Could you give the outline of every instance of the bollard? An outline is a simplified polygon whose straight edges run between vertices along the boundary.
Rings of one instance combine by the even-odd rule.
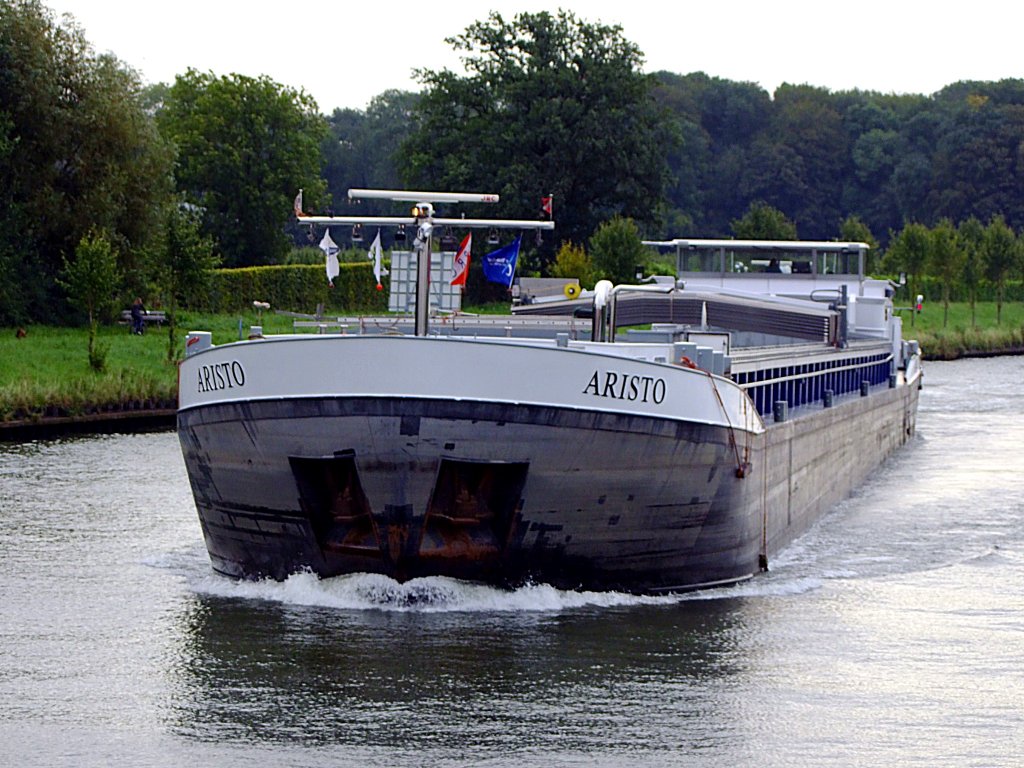
[[[788,414],[788,403],[784,400],[774,401],[773,412],[775,422],[783,422],[787,420]]]
[[[826,389],[823,394],[823,407],[827,408],[831,408],[833,405],[833,400],[834,394],[833,390]]]
[[[860,393],[861,397],[865,397],[869,395],[870,389],[870,381],[866,380],[862,380],[860,387]]]
[[[890,374],[888,378],[888,385],[890,389],[896,388],[898,380],[897,374]]]

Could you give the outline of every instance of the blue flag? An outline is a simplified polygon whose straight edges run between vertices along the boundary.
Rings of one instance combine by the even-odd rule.
[[[483,271],[488,281],[504,284],[510,288],[514,277],[521,241],[521,235],[510,244],[502,247],[484,256],[482,260]]]

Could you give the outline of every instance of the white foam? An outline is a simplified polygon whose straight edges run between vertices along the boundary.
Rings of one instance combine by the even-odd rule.
[[[774,578],[769,574],[763,574],[731,587],[692,593],[685,596],[689,599],[701,599],[742,598],[786,597],[802,595],[820,589],[825,581],[820,577],[791,577]]]
[[[679,594],[647,595],[613,592],[561,590],[546,584],[530,584],[514,590],[509,590],[442,577],[420,578],[401,583],[383,575],[363,573],[323,579],[310,572],[294,574],[281,582],[271,580],[241,581],[210,573],[189,580],[195,592],[221,597],[271,601],[283,604],[344,610],[373,610],[398,612],[445,613],[557,612],[585,608],[611,608],[641,606],[669,606],[688,601],[759,597],[782,597],[799,595],[821,588],[821,578],[773,578],[769,575],[762,575],[737,585]]]
[[[679,602],[680,596],[646,596],[615,592],[599,592],[560,590],[546,584],[529,584],[513,591],[441,577],[425,577],[401,583],[383,575],[362,573],[323,579],[312,573],[305,572],[292,575],[282,582],[270,580],[254,581],[237,581],[211,573],[191,581],[196,592],[224,597],[264,600],[294,605],[353,610],[375,610],[405,612],[553,612],[576,608],[651,605],[669,605]]]

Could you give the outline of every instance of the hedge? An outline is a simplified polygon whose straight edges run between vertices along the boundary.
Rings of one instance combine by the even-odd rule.
[[[388,301],[388,277],[383,277],[384,290],[377,291],[372,262],[361,264],[341,264],[339,277],[335,278],[333,289],[328,283],[323,265],[293,265],[265,266],[215,270],[208,294],[194,302],[193,309],[215,313],[233,313],[252,308],[253,301],[268,302],[272,309],[311,313],[321,304],[331,313],[345,314],[386,313]]]

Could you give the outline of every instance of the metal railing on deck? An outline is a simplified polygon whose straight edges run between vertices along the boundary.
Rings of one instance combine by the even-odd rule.
[[[735,382],[747,392],[761,415],[771,414],[776,401],[786,401],[790,408],[824,399],[825,391],[831,391],[836,396],[859,390],[866,380],[871,386],[887,382],[892,369],[893,354],[889,353],[856,358],[854,362],[847,360],[836,360],[785,366],[759,371],[734,374]]]

